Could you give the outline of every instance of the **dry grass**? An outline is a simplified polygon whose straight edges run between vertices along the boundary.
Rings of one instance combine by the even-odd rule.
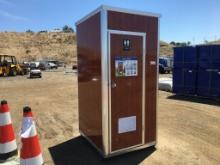
[[[163,41],[160,41],[160,55],[165,56],[172,56],[173,54],[173,45],[171,45]]]
[[[0,54],[4,54],[13,55],[17,57],[21,62],[24,61],[36,60],[41,59],[48,58],[60,60],[64,61],[66,63],[71,63],[76,62],[76,37],[75,33],[27,33],[7,32],[0,32]],[[160,52],[161,55],[170,55],[174,54],[172,49],[173,47],[165,42],[161,41],[160,44],[161,45]]]
[[[64,61],[68,63],[75,61],[76,61],[76,37],[75,33],[26,33],[6,32],[0,32],[0,54],[4,54],[15,55],[20,61],[29,60],[33,60],[47,58],[51,58]]]

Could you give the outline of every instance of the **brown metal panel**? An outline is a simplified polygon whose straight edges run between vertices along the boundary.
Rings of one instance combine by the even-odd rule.
[[[146,85],[146,89],[145,93],[146,93],[145,101],[146,105],[145,106],[146,110],[145,115],[146,127],[145,141],[146,143],[151,142],[156,140],[156,102],[157,94],[156,96],[157,90],[157,65],[154,65],[149,62],[153,61],[157,62],[157,58],[158,30],[158,18],[131,14],[112,11],[108,11],[108,28],[114,30],[132,31],[135,32],[145,32],[146,34]]]
[[[110,40],[111,60],[111,81],[117,85],[111,88],[111,112],[112,138],[111,136],[112,142],[112,151],[129,147],[143,143],[142,142],[142,84],[143,78],[142,74],[143,60],[143,37],[139,36],[135,36],[115,34],[111,34]],[[137,58],[138,64],[138,70],[137,76],[116,77],[115,59],[120,58],[127,58],[131,57],[133,58]],[[136,130],[128,132],[122,133],[118,133],[119,118],[129,117],[134,116],[136,117]],[[131,44],[131,48],[129,51],[123,50],[123,39],[130,40]]]
[[[102,143],[102,120],[101,97],[101,51],[100,30],[101,32],[100,25],[100,13],[98,13],[78,25],[77,26],[77,45],[78,71],[78,87],[79,109],[79,128],[83,133],[85,135],[93,141],[93,143],[97,145],[97,147],[103,150]]]

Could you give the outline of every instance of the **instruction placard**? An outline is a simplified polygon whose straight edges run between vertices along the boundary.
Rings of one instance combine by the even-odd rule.
[[[115,76],[117,77],[121,77],[125,76],[123,77],[132,76],[137,76],[138,74],[138,64],[137,57],[117,57],[115,60]]]
[[[130,116],[132,117],[128,117],[120,118],[118,120],[118,133],[121,134],[119,133],[124,133],[129,132],[136,131],[136,116]]]

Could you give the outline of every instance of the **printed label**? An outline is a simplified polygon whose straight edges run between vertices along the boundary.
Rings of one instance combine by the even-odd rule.
[[[156,61],[150,61],[150,65],[156,65]]]
[[[115,60],[115,76],[117,77],[136,76],[138,75],[138,62],[136,57],[117,57]]]

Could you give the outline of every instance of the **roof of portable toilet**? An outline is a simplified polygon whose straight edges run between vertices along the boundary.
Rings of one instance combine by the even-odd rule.
[[[119,12],[132,14],[139,15],[154,17],[161,17],[161,15],[157,13],[148,12],[135,10],[128,9],[116,7],[109,6],[105,5],[102,5],[95,10],[91,12],[85,16],[81,19],[77,21],[75,25],[77,25],[83,22],[92,16],[99,12],[103,10],[110,11],[114,11]]]

